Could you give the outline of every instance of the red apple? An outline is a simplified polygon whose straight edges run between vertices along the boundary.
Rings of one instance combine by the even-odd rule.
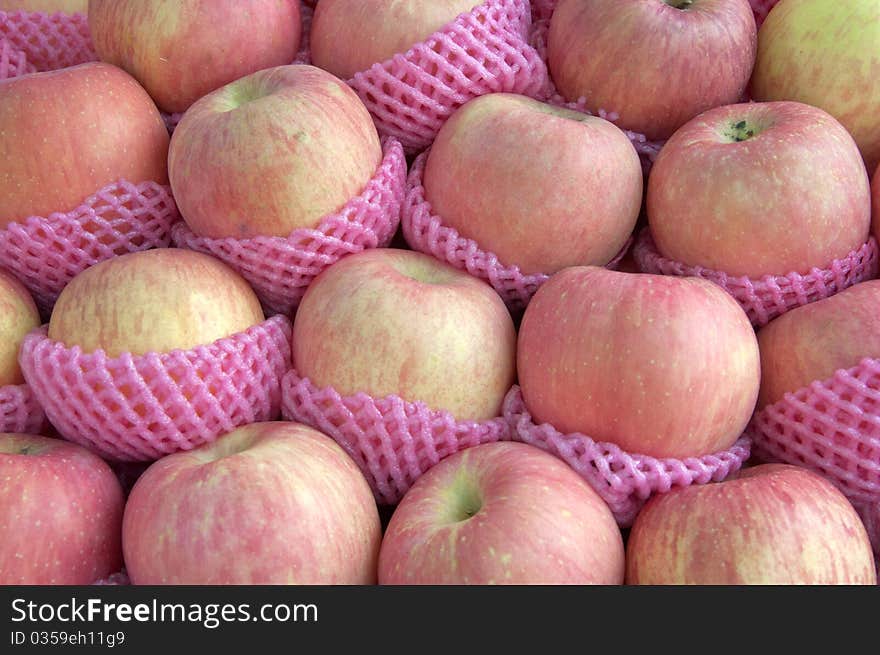
[[[499,296],[485,283],[427,255],[403,250],[376,249],[345,257],[319,275],[306,292],[295,317],[292,347],[294,368],[319,387],[332,386],[344,396],[363,391],[377,398],[395,394],[410,402],[421,401],[433,409],[446,410],[460,420],[483,420],[499,416],[504,396],[514,382],[516,337],[512,320]]]
[[[0,11],[8,11],[8,12],[21,10],[33,12],[43,12],[49,14],[60,12],[71,14],[78,13],[84,14],[87,12],[88,0],[0,0]]]
[[[481,4],[481,0],[363,0],[353,3],[348,0],[322,0],[316,6],[310,34],[311,57],[314,64],[343,79],[350,79],[357,73],[365,70],[375,63],[381,63],[398,53],[404,53],[415,44],[424,40],[462,14]]]
[[[596,440],[613,443],[628,451],[658,457],[697,457],[729,448],[741,435],[753,412],[760,382],[759,351],[754,331],[741,307],[719,286],[701,279],[621,273],[593,267],[572,267],[554,275],[536,293],[523,316],[518,343],[518,372],[525,404],[538,423],[550,423],[562,433],[580,432]]]
[[[794,392],[816,380],[823,380],[830,377],[839,369],[848,369],[858,364],[864,357],[880,357],[880,323],[877,319],[880,314],[880,279],[858,284],[828,298],[791,310],[762,328],[757,335],[761,355],[762,377],[758,407],[774,403],[782,399],[786,392]]]
[[[123,178],[133,182],[152,181],[167,184],[168,133],[159,112],[143,88],[124,71],[104,63],[89,63],[57,71],[31,74],[0,83],[0,195],[0,228],[33,215],[46,216],[54,212],[74,209],[89,196],[108,184]]]
[[[208,446],[169,456],[152,465],[135,484],[125,509],[123,539],[126,567],[133,584],[341,584],[356,585],[375,584],[381,532],[378,510],[370,487],[354,462],[332,439],[304,425],[277,422],[255,424],[237,429]]]
[[[137,78],[164,112],[182,112],[207,93],[256,71],[293,62],[298,50],[301,34],[300,3],[289,0],[89,0],[88,13],[90,31],[99,58],[124,68]]]
[[[8,385],[18,385],[24,381],[18,361],[18,353],[25,336],[32,330],[40,326],[41,322],[39,313],[32,297],[25,287],[16,278],[0,268],[0,387]]]
[[[870,193],[868,176],[854,141],[834,118],[820,109],[793,102],[738,104],[711,110],[690,121],[665,144],[650,173],[647,195],[647,216],[658,250],[667,257],[694,266],[703,266],[739,276],[785,275],[792,272],[805,273],[814,267],[825,268],[864,244],[870,232]]]
[[[735,478],[723,482],[675,489],[650,500],[637,517],[628,539],[626,580],[628,584],[656,585],[793,584],[876,584],[876,575],[871,547],[865,528],[849,501],[829,482],[806,469],[784,465],[761,465],[744,470]]]
[[[425,196],[444,223],[498,256],[507,265],[517,264],[524,273],[552,273],[571,265],[605,265],[619,252],[633,231],[641,207],[643,179],[639,157],[625,133],[606,120],[511,94],[491,94],[469,101],[444,124],[431,149],[424,173]]]
[[[125,255],[97,264],[75,277],[61,293],[53,310],[48,329],[49,338],[71,346],[78,346],[86,353],[102,348],[111,358],[127,352],[137,355],[153,352],[165,352],[207,344],[244,330],[263,321],[264,316],[257,296],[244,279],[223,263],[207,255],[187,250],[159,249]]]
[[[666,139],[689,119],[710,108],[736,102],[742,97],[753,68],[757,38],[754,14],[747,0],[560,0],[552,17],[548,37],[548,63],[552,78],[562,95],[572,102],[584,97],[587,109],[613,111],[619,115],[618,126],[645,134],[650,139]]]
[[[267,236],[287,236],[296,228],[315,228],[323,217],[338,210],[364,189],[381,162],[382,152],[377,131],[366,108],[346,83],[312,66],[292,65],[261,71],[225,86],[198,101],[186,113],[173,134],[169,156],[169,169],[173,191],[184,219],[196,234],[213,238]]]
[[[829,2],[825,0],[780,0],[760,29],[757,58],[752,83],[752,96],[758,100],[793,100],[820,107],[838,119],[856,140],[870,171],[880,163],[880,87],[877,83],[880,64],[880,0],[847,0],[843,2]]]
[[[492,443],[459,452],[434,466],[415,483],[394,512],[382,543],[379,564],[379,584],[473,584],[622,584],[624,571],[624,549],[621,534],[607,505],[579,475],[557,458],[534,447],[517,443]]]
[[[0,434],[0,535],[0,585],[87,585],[118,571],[122,566],[121,533],[124,499],[119,482],[107,464],[84,448],[59,440],[30,435]]]

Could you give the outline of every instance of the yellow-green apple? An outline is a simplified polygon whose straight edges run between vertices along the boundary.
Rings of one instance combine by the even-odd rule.
[[[184,219],[195,234],[215,238],[228,237],[247,238],[259,235],[285,237],[298,228],[315,228],[323,217],[338,210],[364,189],[381,162],[382,151],[375,125],[363,103],[344,82],[313,66],[291,65],[261,71],[234,82],[202,98],[188,110],[174,132],[169,153],[169,170],[173,191]]]
[[[753,12],[747,0],[560,0],[551,19],[548,37],[548,63],[551,75],[561,94],[572,102],[583,98],[591,111],[602,109],[619,114],[618,126],[645,134],[650,139],[666,139],[683,124],[706,109],[739,101],[746,87],[755,61],[757,33]]]
[[[85,14],[87,10],[88,0],[0,0],[0,11],[14,11],[21,10],[35,12],[42,12],[50,14],[61,12],[70,14],[79,13]]]
[[[31,216],[46,216],[54,212],[71,210],[105,185],[123,178],[133,182],[153,181],[167,184],[168,133],[158,110],[144,89],[126,72],[108,64],[93,62],[57,71],[36,73],[5,81],[0,87],[0,192],[0,228]]]
[[[455,112],[440,130],[427,159],[424,176],[425,196],[444,223],[498,256],[507,265],[517,264],[524,273],[552,273],[572,265],[606,265],[620,251],[632,232],[640,211],[644,178],[637,153],[625,133],[606,120],[513,94],[490,94],[472,100]]]
[[[0,269],[0,386],[21,384],[24,380],[18,362],[18,355],[21,344],[27,334],[40,325],[40,315],[32,297],[25,287],[14,276]]]
[[[306,291],[295,318],[292,345],[294,368],[319,387],[333,386],[343,396],[363,392],[379,397],[395,394],[410,402],[421,401],[432,409],[448,411],[459,420],[484,420],[499,416],[503,398],[514,382],[516,338],[513,322],[499,296],[487,284],[427,255],[403,250],[374,249],[346,257],[322,272]]]
[[[880,313],[880,279],[858,284],[828,298],[793,309],[774,320],[759,331],[758,340],[761,355],[762,377],[758,408],[777,402],[788,392],[794,392],[816,380],[823,380],[830,377],[839,369],[851,368],[867,357],[880,358],[880,322],[876,321]]]
[[[211,343],[262,322],[265,318],[256,294],[242,277],[217,259],[193,251],[173,249],[158,249],[129,254],[99,263],[76,276],[61,293],[50,317],[48,336],[69,346],[78,346],[86,353],[101,349],[111,358],[127,352],[134,355],[183,349]]]
[[[289,0],[89,0],[88,19],[94,45],[100,59],[124,68],[140,81],[161,108],[167,112],[183,112],[198,99],[213,90],[256,71],[293,62],[298,50],[301,34],[300,3]]]
[[[353,460],[330,438],[301,424],[276,422],[252,424],[238,429],[201,448],[168,456],[152,465],[137,481],[126,505],[122,532],[126,569],[134,584],[376,584],[377,562],[382,535],[378,510],[370,487]]]
[[[877,83],[880,67],[880,0],[848,0],[844,2],[829,2],[825,0],[780,0],[759,31],[758,49],[751,90],[755,100],[794,100],[822,108],[837,118],[855,138],[870,171],[880,163],[880,87]]]
[[[647,184],[647,216],[657,248],[665,256],[692,266],[702,266],[739,276],[785,275],[792,272],[805,273],[815,267],[824,268],[863,245],[870,235],[870,192],[868,176],[856,145],[844,128],[831,116],[820,109],[793,101],[731,105],[710,110],[686,124],[666,143],[653,167]]]
[[[582,433],[598,441],[611,442],[628,451],[658,457],[698,457],[728,448],[740,437],[753,412],[760,384],[760,362],[756,336],[743,309],[720,287],[706,280],[615,272],[595,267],[570,267],[551,277],[536,293],[525,312],[520,329],[518,347],[518,372],[525,404],[538,423],[549,423],[562,433]]]
[[[124,497],[119,481],[106,463],[82,447],[62,441],[33,435],[0,434],[0,585],[88,585],[120,570],[122,566],[121,532]]]
[[[767,464],[745,469],[734,478],[723,482],[679,488],[651,499],[636,518],[627,542],[626,579],[628,584],[653,585],[685,585],[877,584],[874,560],[867,533],[857,513],[840,491],[822,477],[801,467]]]
[[[350,79],[357,73],[365,70],[375,63],[383,62],[398,53],[404,53],[417,43],[424,40],[462,14],[481,4],[481,0],[360,0],[356,4],[346,0],[322,0],[316,6],[310,33],[311,58],[314,64],[343,79]]]
[[[606,503],[579,475],[557,458],[534,447],[518,443],[491,443],[462,451],[439,463],[418,479],[395,510],[383,539],[379,561],[379,584],[472,584],[622,584],[624,575],[624,547],[620,531]]]

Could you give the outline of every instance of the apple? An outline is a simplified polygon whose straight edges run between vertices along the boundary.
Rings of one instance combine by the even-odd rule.
[[[520,329],[517,355],[519,379],[525,404],[537,423],[549,423],[562,433],[582,433],[597,441],[614,443],[626,451],[656,457],[696,457],[727,449],[740,437],[753,412],[760,384],[760,364],[757,340],[745,312],[721,287],[702,279],[622,273],[594,267],[570,267],[553,276],[541,286],[526,309]]]
[[[401,585],[474,584],[622,584],[625,564],[622,535],[606,503],[580,476],[560,460],[532,446],[518,443],[492,443],[468,449],[452,455],[425,473],[408,492],[394,512],[382,543],[379,561],[379,584]]]
[[[122,532],[126,569],[134,584],[228,585],[233,584],[375,584],[382,531],[378,511],[370,487],[356,465],[331,438],[298,423],[256,423],[231,432],[210,445],[169,456],[152,465],[136,482],[126,506]]]
[[[873,195],[873,233],[876,238],[880,239],[880,164],[874,174],[872,185]]]
[[[826,267],[866,243],[870,230],[870,191],[867,173],[855,143],[840,124],[823,110],[795,102],[737,104],[713,109],[687,123],[665,144],[651,171],[647,187],[647,217],[657,248],[665,257],[693,266],[703,266],[737,276],[787,275]]]
[[[560,0],[550,22],[547,50],[549,71],[560,93],[570,101],[585,100],[587,109],[594,113],[601,109],[619,114],[618,126],[647,135],[650,140],[667,139],[682,125],[698,114],[713,107],[737,102],[742,96],[751,75],[757,47],[757,28],[749,0],[637,0],[626,2],[618,0]]]
[[[572,265],[605,265],[617,255],[633,231],[641,208],[643,177],[640,162],[632,143],[620,129],[603,119],[512,94],[490,94],[472,100],[456,111],[440,130],[427,159],[423,181],[426,198],[445,224],[498,256],[506,265],[516,264],[524,274],[551,273]]]
[[[838,119],[854,138],[870,171],[880,163],[880,86],[877,82],[880,59],[880,0],[848,0],[844,2],[829,2],[825,0],[781,0],[763,23],[759,35],[757,56],[751,90],[755,100],[793,100],[820,107]]]
[[[310,34],[311,59],[315,65],[347,80],[376,63],[384,62],[396,54],[403,54],[416,44],[423,41],[459,16],[482,4],[482,0],[359,0],[356,4],[346,0],[321,0],[316,6]]]
[[[865,357],[880,358],[880,325],[877,320],[880,310],[880,279],[858,284],[830,297],[791,310],[762,328],[757,335],[761,355],[762,377],[758,408],[777,402],[786,394],[807,386],[813,381],[828,379],[839,369],[847,369],[857,365]]]
[[[36,73],[4,81],[0,86],[0,204],[0,229],[31,216],[47,216],[54,212],[72,210],[101,188],[122,178],[134,182],[152,181],[166,185],[169,137],[159,111],[141,86],[125,72],[108,64],[93,62],[56,71]]]
[[[35,303],[29,292],[17,279],[0,268],[0,387],[8,385],[18,385],[24,382],[18,360],[18,353],[25,336],[32,330],[40,326],[41,322],[39,313]]]
[[[294,369],[320,388],[331,386],[344,396],[364,392],[378,398],[394,394],[410,402],[421,401],[434,410],[445,410],[461,421],[479,421],[499,417],[503,398],[514,382],[516,338],[513,322],[500,297],[486,283],[429,256],[405,250],[373,249],[345,257],[321,273],[306,291],[295,317],[292,344]]]
[[[183,217],[194,233],[211,238],[267,236],[287,237],[296,228],[316,228],[323,216],[339,210],[353,197],[361,193],[381,163],[382,151],[376,127],[360,99],[344,82],[313,66],[291,65],[256,72],[205,96],[188,110],[174,132],[169,153],[169,168],[172,188]]]
[[[301,34],[300,3],[289,0],[89,0],[88,21],[98,58],[124,68],[140,81],[161,109],[169,113],[183,112],[202,96],[228,83],[262,69],[291,63],[297,55]]]
[[[84,14],[87,12],[88,0],[0,0],[0,11],[5,11],[9,12],[22,10],[33,12],[43,12],[48,14],[52,14],[60,12],[71,14],[80,13]]]
[[[243,278],[223,263],[207,255],[187,250],[158,249],[129,254],[99,263],[76,276],[60,294],[49,321],[48,337],[70,347],[79,346],[85,354],[101,349],[111,358],[125,353],[140,355],[150,352],[166,352],[208,344],[244,330],[266,320],[255,293]]]
[[[636,518],[627,543],[626,579],[628,584],[653,585],[699,585],[876,584],[874,561],[868,536],[857,513],[840,491],[820,476],[800,467],[768,464],[742,470],[736,477],[723,482],[679,488],[651,499]]]
[[[63,441],[32,435],[0,434],[0,535],[0,585],[87,585],[118,571],[122,566],[121,533],[124,498],[119,482],[109,466],[98,457],[83,448]]]

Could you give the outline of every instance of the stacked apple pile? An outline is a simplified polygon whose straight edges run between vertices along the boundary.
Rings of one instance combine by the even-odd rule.
[[[740,0],[331,0],[302,4],[296,0],[0,0],[0,11],[86,11],[98,62],[0,81],[0,432],[0,584],[89,584],[125,570],[134,584],[876,584],[875,555],[862,516],[880,516],[880,286],[877,278],[880,214],[880,0],[780,0],[775,3]],[[60,286],[41,316],[28,288],[78,247],[58,219],[75,211],[82,230],[107,247]],[[125,181],[166,187],[180,216],[173,247],[151,248]],[[245,249],[269,278],[299,274],[277,263],[294,251],[309,283],[279,305],[236,255]],[[427,149],[389,125],[429,125],[448,114]],[[43,434],[23,434],[19,397],[36,400]],[[103,224],[124,225],[128,244],[105,243]],[[390,225],[386,238],[355,222]],[[314,65],[294,64],[303,43]],[[42,245],[28,253],[22,226]],[[96,197],[114,209],[98,216]],[[19,280],[2,268],[33,273]]]

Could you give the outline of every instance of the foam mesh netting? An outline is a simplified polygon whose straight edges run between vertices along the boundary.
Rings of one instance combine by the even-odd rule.
[[[348,82],[371,112],[380,134],[398,138],[408,153],[415,153],[431,144],[444,123],[455,110],[469,100],[488,93],[505,92],[539,97],[545,94],[548,87],[546,64],[528,42],[531,20],[529,0],[487,0],[469,12],[460,15],[451,23],[408,50],[356,74]]]
[[[33,216],[23,221],[10,223],[0,231],[0,265],[18,278],[30,291],[43,315],[47,316],[64,287],[78,274],[97,263],[128,253],[169,246],[171,242],[171,227],[180,217],[169,186],[151,182],[133,183],[122,180],[107,185],[71,211],[53,213],[44,217]]]
[[[0,80],[35,72],[54,70],[93,61],[97,58],[92,46],[86,14],[50,14],[40,12],[18,11],[10,12],[0,11]]]
[[[432,256],[489,283],[502,298],[511,311],[523,310],[537,290],[550,276],[542,273],[523,274],[518,266],[503,264],[495,254],[482,248],[475,240],[462,237],[457,230],[444,224],[442,217],[433,213],[423,185],[423,173],[430,149],[416,157],[408,177],[406,198],[403,205],[402,218],[403,234],[408,245],[413,249]],[[632,241],[628,241],[616,257],[605,266],[611,269],[616,267],[628,251]]]
[[[42,408],[28,385],[27,384],[0,386],[0,433],[12,433],[41,434],[46,422],[46,418]]]
[[[714,282],[726,290],[743,307],[754,327],[761,327],[787,311],[806,304],[829,297],[860,282],[877,278],[880,254],[876,240],[872,237],[861,247],[841,259],[834,260],[826,269],[814,268],[805,273],[793,272],[783,276],[768,275],[758,278],[729,275],[723,272],[698,266],[691,266],[663,257],[658,251],[647,227],[637,237],[633,252],[636,263],[642,272],[675,276],[699,277]]]
[[[562,459],[587,481],[596,492],[606,501],[620,526],[629,527],[644,504],[653,495],[667,492],[673,488],[721,481],[739,470],[750,456],[750,440],[745,437],[741,438],[728,450],[700,457],[679,459],[671,458],[660,459],[626,452],[614,444],[595,441],[582,433],[562,434],[549,424],[535,424],[525,405],[520,388],[515,386],[504,400],[504,415],[511,425],[512,439],[538,447]]]
[[[292,369],[283,380],[282,409],[285,419],[308,425],[332,437],[356,462],[368,480],[378,503],[385,505],[396,505],[418,478],[441,460],[461,450],[482,444],[509,439],[509,427],[503,418],[480,422],[457,421],[449,412],[431,409],[421,402],[408,402],[397,396],[374,398],[364,393],[343,397],[331,387],[320,389]]]
[[[785,395],[783,399],[756,412],[746,433],[753,439],[756,456],[765,461],[777,461],[809,468],[820,473],[833,482],[856,504],[880,504],[880,360],[867,358],[854,367],[837,371],[831,377]]]
[[[289,314],[297,307],[311,281],[325,269],[343,257],[367,249],[388,246],[398,228],[405,189],[406,161],[400,144],[395,139],[384,139],[384,159],[362,193],[350,200],[341,211],[324,217],[316,229],[297,229],[289,237],[257,237],[246,239],[225,238],[215,239],[195,235],[183,221],[173,227],[172,238],[177,246],[210,254],[220,259],[240,273],[252,285],[267,312]]]
[[[206,444],[242,425],[276,419],[280,413],[281,379],[290,367],[292,325],[285,316],[276,316],[234,335],[192,349],[135,356],[127,353],[111,359],[101,349],[89,354],[48,338],[46,327],[27,335],[19,357],[24,376],[54,427],[66,439],[85,446],[106,459],[131,462],[156,460],[166,455]]]

